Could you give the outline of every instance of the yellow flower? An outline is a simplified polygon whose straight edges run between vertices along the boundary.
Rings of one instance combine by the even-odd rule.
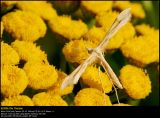
[[[82,9],[85,9],[86,12],[90,12],[95,15],[101,12],[107,11],[112,9],[113,1],[82,1],[81,4]]]
[[[25,70],[27,77],[28,75],[29,81],[29,86],[32,88],[37,90],[38,89],[47,89],[52,86],[53,86],[53,84],[57,81],[58,75],[55,69],[55,67],[45,63],[41,62],[29,62],[27,63],[26,63],[23,69]]]
[[[4,96],[8,97],[18,95],[24,91],[28,84],[28,79],[25,72],[23,72],[25,71],[21,69],[16,66],[3,65],[5,66],[1,67],[2,70],[1,71],[2,76],[1,77],[1,92]]]
[[[54,18],[56,16],[57,16],[56,10],[52,7],[52,4],[51,4],[46,1],[28,1],[30,2],[26,1],[22,1],[18,2],[16,6],[18,6],[16,7],[24,11],[29,11],[36,14],[45,20],[50,20]]]
[[[33,102],[32,101],[28,96],[22,95],[17,95],[19,96],[8,97],[10,98],[5,98],[4,101],[2,101],[1,105],[4,106],[34,106]]]
[[[85,34],[88,30],[87,25],[80,20],[72,20],[70,16],[60,16],[58,17],[53,19],[49,21],[49,25],[53,32],[63,37],[68,40],[72,40],[81,38],[81,36]]]
[[[85,35],[83,35],[84,40],[88,40],[91,41],[97,45],[101,42],[99,41],[102,41],[106,33],[103,29],[102,27],[98,27],[94,26],[90,29],[89,30]]]
[[[129,1],[116,1],[114,5],[115,8],[122,11],[128,8],[131,8],[132,15],[136,18],[145,18],[145,13],[141,4],[137,3],[132,3]]]
[[[51,87],[49,88],[47,92],[51,94],[57,94],[61,96],[66,95],[72,92],[74,86],[72,85],[67,86],[67,87],[62,90],[61,91],[61,87],[62,83],[66,76],[67,76],[64,72],[60,71],[57,70],[58,75],[58,79],[56,83]]]
[[[133,106],[128,104],[122,103],[118,104],[117,102],[117,104],[113,104],[113,106]]]
[[[131,98],[136,99],[142,99],[149,95],[149,94],[151,91],[151,82],[148,75],[145,74],[141,68],[138,68],[134,66],[130,65],[127,65],[123,67],[120,71],[120,80],[126,92]]]
[[[1,33],[0,37],[2,37],[4,28],[3,23],[1,20]]]
[[[68,106],[66,102],[58,95],[53,95],[48,93],[42,92],[40,93],[39,93],[33,96],[32,100],[35,106]]]
[[[112,105],[110,100],[109,96],[105,95],[100,91],[96,89],[92,88],[87,88],[80,90],[77,94],[74,99],[74,104],[77,106],[110,106]]]
[[[16,40],[13,42],[12,42],[11,46],[16,50],[21,60],[28,61],[37,61],[35,62],[40,61],[46,61],[44,62],[48,63],[47,58],[47,56],[44,51],[41,50],[39,46],[35,46],[37,45],[31,42],[29,42]]]
[[[97,14],[96,19],[96,25],[98,26],[102,26],[106,31],[110,28],[114,21],[117,17],[118,16],[118,12],[113,11],[109,11],[107,12],[99,12],[101,13]]]
[[[2,19],[4,26],[5,31],[6,31],[11,34],[12,37],[18,40],[30,41],[32,42],[39,39],[40,37],[44,37],[45,33],[46,33],[46,29],[47,29],[45,24],[41,18],[35,14],[30,12],[28,12],[17,10],[18,11],[11,12],[3,16]]]
[[[18,64],[20,59],[19,60],[19,55],[18,54],[11,46],[6,43],[5,44],[2,40],[1,45],[1,64],[4,65],[14,65]]]
[[[103,87],[105,92],[105,93],[109,93],[112,89],[112,84],[107,75],[101,71],[97,70],[99,69],[93,66],[89,66],[82,75],[82,79],[84,83],[85,84],[93,88],[96,88],[103,92]]]
[[[65,45],[63,49],[63,53],[65,56],[66,60],[72,63],[79,63],[79,64],[83,62],[89,55],[88,50],[87,52],[87,48],[92,48],[96,47],[96,45],[89,41],[86,41],[82,39],[78,40],[71,41]]]
[[[156,31],[154,28],[146,24],[142,24],[135,26],[136,32],[137,32],[142,35],[150,35],[155,33]]]
[[[126,41],[121,47],[121,50],[124,56],[132,60],[132,62],[139,66],[143,66],[142,67],[148,64],[155,62],[159,62],[159,45],[158,41],[159,42],[158,38],[154,38],[155,36],[153,38],[152,34],[151,36],[142,36],[136,37],[131,40]],[[158,33],[157,34],[158,36]]]

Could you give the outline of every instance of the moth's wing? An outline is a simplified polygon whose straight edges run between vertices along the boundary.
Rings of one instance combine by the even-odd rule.
[[[69,85],[76,84],[77,84],[78,81],[81,75],[82,75],[86,68],[88,64],[84,63],[83,64],[78,66],[70,75],[65,78],[61,86],[61,88],[62,90]]]

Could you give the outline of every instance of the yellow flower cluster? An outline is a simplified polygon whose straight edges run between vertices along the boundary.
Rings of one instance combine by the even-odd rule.
[[[79,63],[79,64],[83,62],[89,55],[87,48],[93,48],[97,46],[93,43],[89,41],[86,41],[82,39],[79,40],[77,40],[71,41],[64,46],[63,49],[63,53],[65,56],[66,60],[72,63]]]
[[[52,7],[51,3],[49,3],[46,1],[29,1],[29,4],[28,1],[21,1],[16,3],[18,4],[16,5],[17,7],[18,8],[24,11],[29,11],[36,14],[45,20],[55,19],[53,18],[56,16],[57,16],[56,10]]]
[[[42,37],[44,37],[44,36],[46,32],[46,26],[42,19],[40,17],[33,13],[25,11],[15,10],[17,11],[11,12],[7,14],[2,17],[2,21],[4,26],[5,31],[11,34],[11,35],[14,39],[26,41],[32,41],[32,42]]]
[[[131,8],[132,15],[136,18],[145,18],[145,13],[141,4],[137,3],[132,3],[129,1],[116,1],[114,5],[114,9],[115,8],[121,11],[122,11],[128,8]]]
[[[148,96],[151,91],[151,82],[148,75],[145,74],[142,69],[131,65],[127,65],[123,67],[120,71],[120,80],[125,90],[130,97],[134,99],[142,99]]]
[[[1,38],[7,34],[2,35],[4,29],[13,39],[7,44],[5,40],[1,42],[1,93],[5,99],[1,103],[2,106],[68,106],[68,103],[64,100],[66,96],[73,92],[74,85],[70,85],[62,90],[61,87],[62,83],[67,76],[67,74],[57,69],[48,63],[47,55],[36,43],[37,40],[45,36],[48,27],[50,28],[56,39],[60,40],[64,39],[66,43],[62,49],[65,59],[73,64],[82,64],[86,58],[91,54],[88,51],[89,48],[96,48],[103,39],[113,23],[119,14],[120,11],[130,7],[133,17],[139,19],[145,18],[145,13],[141,4],[127,1],[82,1],[74,3],[70,2],[66,3],[64,6],[68,4],[73,10],[72,4],[77,6],[80,5],[78,10],[70,15],[59,15],[53,1],[53,7],[51,2],[47,1],[2,1],[4,6],[13,8],[14,5],[16,10],[3,14],[1,22]],[[124,57],[131,60],[135,65],[142,67],[155,62],[159,62],[159,30],[155,29],[147,24],[140,24],[133,27],[132,20],[131,20],[116,33],[116,35],[111,38],[105,48],[107,52],[114,50],[120,49]],[[112,104],[110,98],[106,93],[111,92],[113,86],[107,74],[97,68],[95,64],[87,67],[85,71],[81,76],[81,89],[74,97],[74,105],[77,106],[133,106],[126,103]],[[120,81],[129,97],[136,99],[145,99],[151,92],[151,82],[149,76],[140,68],[130,65],[125,65],[120,71]],[[34,94],[32,99],[24,94],[29,88],[32,89],[38,93]],[[95,20],[95,24],[91,27],[87,20],[87,17],[84,20],[82,17],[90,16]],[[81,19],[75,20],[74,14],[82,15],[82,16]],[[23,61],[25,61],[24,66],[21,67]],[[39,92],[40,89],[46,92]],[[57,2],[57,4],[62,4],[62,2]],[[89,87],[91,88],[84,88]]]
[[[104,90],[105,93],[109,93],[112,89],[112,84],[109,78],[106,74],[101,71],[97,70],[99,69],[94,66],[89,66],[82,75],[82,79],[84,83],[85,84],[89,86],[89,87],[96,88],[103,92],[103,88]]]
[[[94,88],[86,88],[81,90],[77,93],[77,94],[74,99],[74,104],[77,106],[110,106],[112,105],[110,100],[109,96],[105,95],[100,91]]]
[[[37,90],[38,89],[46,89],[52,86],[57,80],[58,76],[56,71],[54,67],[50,65],[43,62],[33,62],[29,61],[31,62],[26,63],[23,69],[24,69],[25,72],[29,79],[29,86],[32,88]]]
[[[113,1],[82,1],[81,4],[82,9],[85,11],[90,12],[94,15],[97,15],[98,13],[107,11],[112,9]]]
[[[21,95],[17,95],[19,96],[8,97],[10,98],[5,98],[1,103],[2,106],[34,106],[33,102],[32,102],[31,98],[27,97],[29,96]]]
[[[28,84],[28,79],[25,72],[23,72],[25,71],[21,69],[16,66],[7,65],[3,65],[5,66],[1,67],[1,92],[4,96],[8,97],[18,95],[24,91]]]
[[[63,37],[68,40],[72,40],[81,38],[81,36],[85,34],[88,30],[87,25],[80,20],[72,20],[70,16],[59,16],[49,21],[49,25],[53,32]]]
[[[55,84],[49,88],[47,92],[51,94],[57,94],[61,96],[69,94],[72,92],[74,86],[72,85],[67,86],[67,87],[62,90],[61,87],[62,83],[66,76],[67,78],[67,76],[64,72],[60,71],[58,71],[57,69],[58,77],[58,78]]]
[[[124,56],[132,60],[132,62],[139,66],[144,66],[151,63],[155,62],[159,62],[159,47],[158,38],[154,38],[155,36],[150,35],[148,36],[142,36],[136,37],[131,40],[126,41],[121,47],[121,50]],[[159,35],[158,32],[157,35]]]
[[[139,24],[141,25],[136,25],[135,28],[136,32],[140,34],[141,35],[150,35],[155,33],[156,32],[156,28],[155,30],[154,28],[149,26],[150,25],[144,24]]]
[[[11,46],[16,50],[21,60],[28,61],[33,61],[38,62],[36,61],[40,62],[45,61],[47,64],[48,60],[47,62],[47,56],[44,51],[41,50],[39,46],[35,46],[37,45],[31,42],[29,42],[16,40],[13,42],[12,42]]]
[[[14,65],[18,64],[20,59],[18,54],[11,46],[6,43],[5,44],[2,40],[1,45],[1,66],[4,65]]]
[[[48,93],[42,92],[40,93],[39,93],[33,96],[32,100],[35,106],[68,106],[66,102],[58,95],[53,95]]]

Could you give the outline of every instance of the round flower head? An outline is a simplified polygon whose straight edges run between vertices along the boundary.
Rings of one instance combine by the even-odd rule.
[[[81,38],[81,36],[85,34],[88,30],[87,25],[80,20],[72,20],[70,16],[60,16],[56,18],[49,21],[49,25],[53,32],[63,37],[68,40],[72,40]]]
[[[33,96],[32,100],[35,106],[67,106],[67,104],[59,95],[55,95],[43,92],[39,93]]]
[[[2,69],[1,72],[1,92],[4,96],[8,97],[18,95],[24,91],[28,84],[28,79],[25,72],[23,72],[25,71],[15,66],[4,65],[1,69]]]
[[[120,71],[120,80],[126,92],[131,98],[136,99],[142,99],[149,95],[149,94],[151,91],[151,82],[148,75],[145,74],[141,68],[138,68],[134,66],[130,65],[127,65],[123,67]]]
[[[131,8],[132,15],[136,18],[145,18],[145,13],[141,4],[137,3],[132,3],[129,1],[116,1],[114,5],[115,8],[121,11],[122,11],[128,8]]]
[[[31,42],[29,42],[16,40],[13,42],[12,42],[11,46],[16,50],[21,60],[28,61],[37,61],[35,62],[39,61],[43,61],[47,62],[47,56],[44,51],[41,50],[39,46],[35,46],[37,45]]]
[[[119,103],[111,105],[114,106],[133,106],[131,105],[122,103],[118,104]]]
[[[95,15],[101,12],[107,11],[112,9],[112,7],[113,1],[82,1],[81,4],[82,9],[85,9],[86,12],[90,12],[94,15]]]
[[[100,90],[101,91],[103,91],[103,88],[105,93],[109,93],[112,89],[112,84],[107,75],[101,71],[97,70],[99,69],[93,66],[89,66],[82,75],[82,79],[84,83],[85,84],[93,88],[96,88]]]
[[[87,88],[80,90],[77,94],[74,99],[74,104],[77,106],[110,106],[112,105],[110,100],[109,96],[105,95],[100,91],[96,89],[92,88]]]
[[[159,60],[159,47],[158,38],[154,38],[155,36],[154,37],[150,36],[138,36],[140,37],[136,37],[131,40],[126,41],[121,47],[121,50],[124,56],[132,60],[132,62],[139,66],[143,66],[142,67],[146,65],[154,62],[158,62]]]
[[[19,55],[18,54],[11,46],[6,43],[5,44],[2,40],[1,45],[1,64],[4,65],[14,65],[18,64],[20,59],[19,60]]]
[[[28,96],[22,95],[17,95],[19,96],[8,97],[10,98],[5,98],[4,101],[1,102],[1,105],[4,106],[34,106],[33,102],[32,101]]]
[[[96,47],[96,45],[89,41],[87,41],[80,39],[81,40],[77,40],[71,41],[65,45],[63,49],[63,53],[65,56],[66,60],[72,63],[79,63],[79,64],[83,62],[89,55],[88,50],[87,52],[87,48],[92,48]]]
[[[57,80],[58,76],[56,71],[54,67],[48,64],[41,62],[27,62],[24,67],[23,69],[24,69],[29,79],[29,86],[32,88],[37,90],[38,89],[47,89],[52,86],[53,86],[53,85]]]
[[[51,4],[45,1],[28,1],[30,2],[26,1],[22,1],[18,2],[16,6],[18,6],[16,7],[24,11],[29,11],[36,14],[45,20],[50,20],[54,18],[56,16],[57,16],[56,10],[53,8]]]
[[[156,31],[154,28],[149,26],[150,25],[145,24],[142,24],[135,26],[136,32],[137,32],[142,35],[150,35],[155,33]]]
[[[2,21],[1,24],[1,33],[0,37],[2,37],[4,28],[3,23]]]
[[[67,86],[67,87],[62,90],[61,91],[61,86],[63,81],[67,75],[63,72],[62,71],[58,71],[57,69],[58,77],[58,79],[56,83],[51,87],[48,89],[48,93],[55,94],[57,94],[61,96],[66,95],[72,92],[74,86],[72,85]]]
[[[96,19],[96,24],[97,26],[101,26],[107,31],[111,26],[117,17],[118,16],[118,12],[113,11],[110,11],[106,12],[99,12],[101,13],[97,14]]]
[[[46,29],[47,29],[45,24],[41,18],[35,14],[30,12],[28,12],[17,10],[18,11],[10,12],[2,17],[2,19],[4,26],[5,31],[11,34],[12,37],[19,40],[30,41],[32,42],[40,38],[40,37],[44,37],[45,33],[46,33]]]

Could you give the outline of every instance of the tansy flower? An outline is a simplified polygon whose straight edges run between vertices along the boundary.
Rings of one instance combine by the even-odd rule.
[[[120,80],[125,90],[130,97],[134,99],[142,99],[149,95],[149,94],[151,91],[151,82],[148,75],[145,74],[141,68],[138,68],[134,66],[130,65],[127,65],[123,67],[120,71]]]
[[[58,75],[55,69],[55,67],[45,63],[41,62],[29,62],[27,63],[26,63],[23,69],[25,70],[27,77],[28,75],[29,81],[29,86],[32,88],[37,90],[38,89],[47,89],[52,86],[53,86],[53,84],[57,81]]]
[[[17,95],[19,96],[8,97],[10,98],[5,98],[1,103],[2,106],[34,106],[33,102],[32,101],[28,96],[22,95]]]
[[[27,87],[28,83],[28,79],[25,72],[23,72],[25,71],[15,66],[3,65],[5,66],[1,67],[2,71],[1,69],[1,92],[4,96],[8,97],[18,95],[23,92],[26,87]]]
[[[98,46],[99,44],[104,38],[107,32],[105,32],[103,28],[99,27],[93,27],[84,35],[84,39],[87,40],[88,40],[94,43]],[[120,47],[124,40],[122,35],[119,33],[117,33],[113,38],[112,37],[106,47],[106,50],[112,50],[116,49]]]
[[[99,26],[103,26],[101,27],[105,28],[106,31],[110,28],[114,21],[117,17],[118,16],[118,12],[113,11],[109,11],[107,12],[99,12],[101,13],[97,14],[96,19],[96,25]]]
[[[84,83],[85,84],[93,88],[96,88],[103,92],[103,88],[105,92],[105,93],[109,93],[112,89],[112,84],[107,75],[101,71],[97,70],[99,69],[93,66],[89,66],[82,75],[82,79]]]
[[[46,33],[46,29],[47,29],[45,24],[41,18],[35,14],[30,12],[28,12],[17,10],[18,11],[11,12],[3,16],[2,19],[4,26],[5,31],[11,34],[11,36],[15,39],[27,41],[31,41],[32,42],[39,39],[39,38],[44,37],[45,33]]]
[[[1,20],[1,33],[0,37],[2,37],[4,28],[3,23]]]
[[[6,43],[5,44],[2,40],[1,45],[1,64],[4,65],[14,65],[18,64],[20,59],[18,54],[11,46]]]
[[[72,20],[70,16],[60,16],[56,18],[49,21],[49,25],[53,32],[63,37],[68,40],[72,40],[81,38],[81,36],[85,34],[88,30],[87,25],[80,20]]]
[[[49,93],[48,93],[43,92],[39,93],[33,96],[32,100],[35,106],[68,106],[66,102],[58,95],[49,94]]]
[[[141,24],[136,26],[135,25],[136,32],[137,32],[142,35],[150,35],[155,33],[156,31],[157,30],[152,27],[146,24]]]
[[[48,1],[28,1],[30,2],[26,1],[22,1],[18,2],[16,6],[18,6],[16,7],[24,11],[29,11],[38,15],[45,20],[50,20],[57,16],[56,10],[52,7],[52,4],[47,2]]]
[[[72,63],[79,63],[79,64],[83,62],[89,55],[88,50],[87,52],[87,48],[92,48],[97,46],[93,43],[89,41],[87,41],[80,39],[81,40],[77,40],[71,41],[64,46],[63,49],[63,53],[65,56],[66,60]]]
[[[136,18],[145,18],[145,13],[141,4],[137,3],[132,3],[129,1],[116,1],[114,5],[114,9],[115,8],[121,11],[122,11],[128,8],[131,8],[132,15]]]
[[[48,63],[47,58],[47,56],[44,51],[41,50],[39,46],[35,46],[37,45],[31,42],[29,42],[16,40],[13,42],[12,42],[11,46],[16,50],[21,60],[30,61],[37,61],[35,62],[40,61],[46,61],[44,62]]]
[[[88,12],[94,15],[98,14],[98,13],[107,11],[112,9],[113,1],[81,1],[81,7],[83,11],[84,9],[85,13]]]
[[[117,104],[119,103],[111,105],[114,106],[133,106],[128,104],[123,103]]]
[[[136,37],[131,40],[126,41],[121,47],[121,50],[124,56],[127,57],[127,58],[132,60],[132,62],[139,66],[144,66],[151,63],[155,62],[159,62],[159,47],[158,38],[154,38],[151,36],[138,36],[140,37]]]
[[[57,69],[58,76],[58,80],[57,81],[53,86],[48,89],[48,92],[52,94],[57,94],[61,96],[66,95],[72,92],[74,86],[72,85],[67,86],[67,87],[62,90],[61,91],[61,86],[63,81],[67,75],[63,72],[62,71],[58,71]]]
[[[109,96],[105,95],[100,91],[96,89],[92,88],[87,88],[80,90],[77,94],[74,99],[74,102],[75,106],[110,106],[112,105],[110,100]]]

